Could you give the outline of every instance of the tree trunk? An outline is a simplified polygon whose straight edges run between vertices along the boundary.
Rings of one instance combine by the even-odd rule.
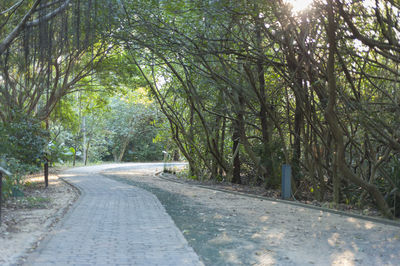
[[[301,106],[301,101],[297,95],[295,100],[296,104],[295,112],[294,127],[294,138],[293,149],[292,164],[293,178],[295,181],[297,186],[299,186],[300,178],[299,171],[300,173],[300,168],[301,146],[301,132],[303,125],[303,112]]]
[[[129,131],[127,136],[125,136],[124,140],[123,140],[121,148],[118,155],[117,160],[119,162],[121,162],[126,151],[126,149],[130,141],[130,138],[133,133],[133,130],[134,116],[132,116],[129,121]]]
[[[241,184],[241,179],[240,175],[241,169],[240,152],[239,150],[240,144],[239,146],[240,136],[240,129],[237,121],[233,121],[233,129],[232,140],[233,144],[232,149],[233,162],[232,183],[239,184]],[[243,119],[241,118],[237,117],[239,118],[237,119]]]
[[[86,148],[87,144],[86,125],[86,118],[87,117],[83,116],[82,120],[82,124],[83,140],[83,161],[85,166],[86,166],[87,158],[87,152]]]
[[[259,113],[261,126],[263,147],[263,154],[262,158],[263,162],[266,172],[264,175],[264,179],[273,172],[271,165],[270,152],[269,148],[270,136],[270,128],[268,123],[267,114],[269,106],[268,107],[267,101],[266,90],[265,73],[263,63],[263,59],[259,58],[256,63],[257,67],[257,75],[259,87],[258,89],[259,91],[260,111]],[[263,19],[256,17],[256,32],[257,48],[261,56],[262,53],[262,37],[261,32],[263,25]]]
[[[76,164],[76,155],[77,151],[75,146],[74,148],[73,160],[73,164],[74,168]]]
[[[87,146],[85,147],[84,148],[85,151],[84,164],[86,166],[88,162],[88,154],[92,138],[92,135],[87,142]]]
[[[333,185],[333,200],[336,205],[338,205],[340,202],[340,177],[338,174],[337,169],[338,159],[338,155],[336,151],[333,156],[333,163],[332,167],[333,171],[332,175],[333,179],[332,181]]]
[[[127,136],[124,140],[118,156],[118,162],[121,162],[125,153],[127,147],[129,143],[129,136]]]
[[[301,146],[301,132],[304,122],[304,118],[303,105],[305,100],[306,100],[303,83],[304,78],[302,57],[301,53],[298,58],[296,55],[296,50],[293,44],[294,43],[293,34],[295,33],[285,32],[285,43],[287,51],[286,58],[289,72],[290,76],[291,88],[293,90],[295,98],[294,130],[294,132],[292,132],[293,138],[292,169],[292,178],[295,182],[292,183],[292,186],[297,187],[299,186],[300,178],[299,174],[300,170]],[[299,38],[298,42],[303,42],[303,37]],[[289,117],[287,118],[291,120],[293,118]]]
[[[353,173],[346,163],[345,158],[344,136],[335,112],[337,93],[337,88],[335,74],[335,64],[336,42],[336,23],[334,18],[333,5],[333,0],[328,0],[328,23],[327,34],[329,46],[329,53],[327,67],[327,76],[329,96],[327,106],[325,110],[325,117],[331,130],[336,145],[337,166],[342,175],[355,184],[368,191],[371,196],[375,201],[378,207],[383,214],[390,218],[394,218],[383,196],[376,186],[365,181]]]
[[[226,118],[224,117],[223,119],[221,133],[220,150],[220,154],[223,159],[224,157],[224,153],[225,139],[226,123]],[[223,174],[223,169],[221,166],[219,170],[219,175],[222,176]]]
[[[179,152],[180,151],[175,149],[173,152],[173,161],[179,161],[179,156],[180,158]]]

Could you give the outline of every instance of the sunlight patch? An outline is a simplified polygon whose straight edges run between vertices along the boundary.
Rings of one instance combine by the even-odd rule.
[[[347,250],[342,253],[338,254],[338,253],[333,254],[332,256],[334,259],[331,265],[339,265],[350,266],[355,265],[354,260],[354,253],[348,250]]]

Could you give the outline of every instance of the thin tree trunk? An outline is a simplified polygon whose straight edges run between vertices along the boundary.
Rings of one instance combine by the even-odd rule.
[[[259,91],[260,111],[259,114],[261,126],[263,147],[263,154],[262,159],[265,161],[261,163],[263,163],[265,167],[266,171],[264,178],[267,178],[267,175],[272,173],[270,154],[269,148],[270,136],[270,128],[268,123],[267,114],[268,111],[266,91],[265,73],[262,59],[260,58],[256,62],[257,68],[257,75],[259,87],[258,89]],[[262,39],[261,32],[263,23],[263,19],[256,17],[256,33],[257,47],[261,56],[262,53]]]
[[[225,139],[226,123],[226,118],[224,117],[223,119],[221,133],[220,150],[221,159],[222,158],[224,158],[224,153]],[[222,176],[223,174],[223,169],[221,166],[219,170],[219,175]],[[227,172],[226,174],[228,174]]]
[[[73,160],[73,166],[77,165],[76,164],[76,158],[77,148],[75,145],[74,149]]]
[[[86,165],[87,159],[87,152],[86,148],[87,144],[86,125],[86,118],[87,117],[83,116],[82,120],[82,124],[83,140],[83,159],[84,165]]]
[[[132,116],[129,122],[129,130],[128,135],[124,137],[123,143],[118,156],[118,162],[121,162],[126,151],[126,149],[130,141],[130,138],[133,132],[133,130],[134,116]]]
[[[87,146],[83,149],[85,149],[85,153],[84,164],[86,166],[88,162],[88,154],[90,146],[91,141],[91,137],[87,143]]]
[[[127,147],[129,143],[129,139],[127,136],[124,141],[118,156],[118,162],[121,162],[125,153]]]
[[[232,140],[233,144],[232,149],[233,162],[232,183],[239,184],[241,184],[241,179],[240,174],[241,170],[240,151],[239,152],[240,144],[240,129],[239,122],[235,121],[233,123],[233,129]],[[242,120],[244,118],[239,116],[241,116],[239,113],[238,117],[238,120]]]
[[[340,177],[338,174],[337,168],[338,160],[338,155],[336,151],[335,154],[333,156],[333,163],[332,167],[333,173],[332,172],[333,182],[333,200],[336,205],[338,205],[340,202]]]

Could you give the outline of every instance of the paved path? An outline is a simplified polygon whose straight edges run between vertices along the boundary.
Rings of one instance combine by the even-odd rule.
[[[82,194],[75,206],[67,215],[64,220],[27,260],[27,265],[147,265],[203,265],[198,256],[188,244],[181,233],[156,197],[152,194],[136,187],[106,178],[97,173],[101,170],[105,170],[103,165],[102,167],[76,168],[64,173],[63,177],[81,189]]]

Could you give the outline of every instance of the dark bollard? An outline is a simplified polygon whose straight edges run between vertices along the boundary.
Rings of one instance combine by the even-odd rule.
[[[44,170],[45,186],[47,189],[48,185],[48,163],[47,158],[44,164]]]
[[[282,199],[289,199],[291,196],[291,166],[288,164],[284,164],[282,167],[282,193],[281,195]]]

